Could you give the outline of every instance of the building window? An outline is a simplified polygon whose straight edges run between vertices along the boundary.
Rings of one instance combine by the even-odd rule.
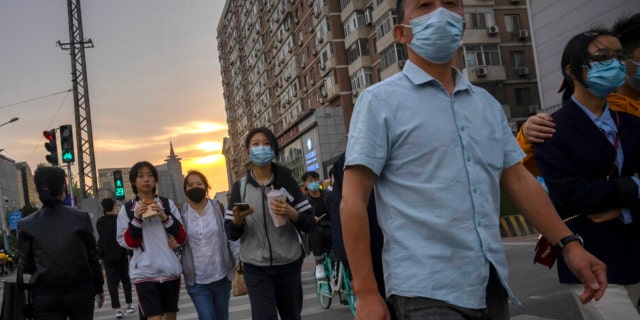
[[[517,88],[515,89],[516,101],[516,105],[523,106],[527,106],[531,105],[530,93],[530,89],[528,88]]]
[[[344,10],[352,1],[353,0],[341,0],[341,9]]]
[[[366,39],[359,39],[351,46],[347,49],[347,53],[348,63],[350,64],[356,61],[359,57],[363,56],[367,56],[370,55],[370,51],[368,45],[368,40]]]
[[[394,44],[383,50],[380,55],[381,67],[381,71],[387,68],[395,63],[400,60],[407,60],[407,54],[404,45],[398,43],[394,43]]]
[[[520,29],[519,16],[520,15],[514,14],[509,14],[511,15],[506,15],[504,16],[505,26],[505,31],[513,33],[513,32],[518,33]]]
[[[384,0],[374,0],[374,8],[376,8],[381,5],[386,1]]]
[[[364,11],[355,11],[345,20],[344,25],[344,30],[345,38],[347,37],[358,28],[360,27],[364,27],[365,25]]]
[[[517,69],[517,68],[526,67],[524,56],[524,52],[522,51],[511,51],[510,54],[512,68]]]
[[[484,66],[497,66],[501,65],[500,53],[497,45],[465,45],[465,58],[467,67]]]
[[[375,27],[377,39],[380,39],[385,35],[393,30],[393,27],[396,23],[396,17],[392,16],[391,12],[388,12],[383,15],[381,19],[378,19],[375,24]]]
[[[493,11],[491,7],[478,7],[470,6],[465,9],[465,19],[467,28],[474,29],[485,29],[494,24],[494,20]]]
[[[360,90],[364,87],[373,83],[373,78],[372,69],[370,68],[362,68],[358,70],[351,76],[351,81],[352,89]]]

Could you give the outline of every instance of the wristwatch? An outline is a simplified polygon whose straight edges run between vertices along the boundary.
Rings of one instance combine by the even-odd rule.
[[[562,252],[562,251],[567,244],[574,241],[578,241],[584,248],[584,242],[582,238],[578,235],[577,234],[573,234],[565,237],[560,240],[556,245],[557,252]]]

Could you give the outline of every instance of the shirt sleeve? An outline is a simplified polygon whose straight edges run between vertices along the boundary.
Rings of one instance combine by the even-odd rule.
[[[388,129],[389,119],[380,112],[380,100],[375,97],[375,92],[368,90],[364,90],[357,100],[354,109],[349,128],[349,136],[346,151],[345,168],[354,165],[362,165],[372,170],[376,175],[380,174],[388,157]]]

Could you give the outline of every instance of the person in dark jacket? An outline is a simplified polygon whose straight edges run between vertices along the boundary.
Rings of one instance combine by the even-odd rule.
[[[93,318],[95,296],[99,309],[104,302],[103,277],[99,262],[99,258],[91,221],[88,213],[68,207],[63,204],[66,176],[64,171],[57,167],[40,166],[35,172],[34,179],[39,198],[43,205],[41,209],[23,219],[18,223],[19,247],[22,256],[20,263],[25,273],[31,274],[30,282],[33,310],[36,319],[52,319],[65,318],[83,320]]]
[[[309,171],[304,173],[301,177],[307,192],[305,196],[311,205],[313,215],[315,222],[315,226],[311,234],[311,249],[316,263],[315,272],[316,279],[322,279],[326,276],[324,271],[323,262],[326,250],[331,248],[331,214],[330,214],[332,198],[332,192],[327,190],[320,189],[320,177],[318,173],[314,171]]]
[[[279,315],[282,320],[301,320],[303,296],[301,280],[301,270],[304,254],[300,239],[299,232],[310,232],[314,224],[309,203],[304,197],[290,169],[277,164],[272,161],[278,153],[277,137],[268,129],[263,127],[249,131],[245,141],[245,147],[251,161],[252,165],[246,176],[232,184],[229,209],[233,212],[226,214],[225,226],[229,239],[234,240],[240,239],[240,259],[243,263],[245,280],[251,305],[252,319],[277,320]],[[277,199],[268,200],[273,189],[286,196],[285,200]],[[242,208],[238,204],[243,202],[249,205],[248,209]]]
[[[132,305],[132,290],[128,267],[128,250],[119,245],[116,238],[117,226],[117,214],[114,207],[114,200],[110,198],[104,198],[101,203],[103,208],[104,215],[97,220],[96,227],[99,236],[98,245],[99,255],[102,260],[107,279],[107,284],[111,300],[111,306],[116,312],[116,318],[120,319],[125,316],[121,308],[118,291],[119,283],[122,282],[125,299],[127,305],[126,312],[131,314],[136,310]]]
[[[573,36],[565,46],[560,65],[564,79],[563,106],[551,115],[556,124],[554,136],[543,143],[535,145],[535,160],[549,190],[549,195],[559,214],[574,233],[580,235],[586,250],[605,263],[608,282],[606,293],[601,300],[586,304],[578,303],[578,307],[584,319],[640,319],[636,308],[640,295],[640,242],[637,235],[640,222],[639,178],[640,168],[640,118],[627,113],[611,110],[607,97],[625,81],[625,59],[622,46],[615,34],[605,29],[595,28]],[[557,271],[559,282],[568,288],[574,300],[578,301],[583,288],[580,277],[574,275],[569,261],[563,255],[558,255]]]

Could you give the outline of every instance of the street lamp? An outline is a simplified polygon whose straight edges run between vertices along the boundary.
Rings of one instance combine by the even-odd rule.
[[[0,124],[0,128],[1,127],[5,125],[19,120],[19,118],[18,117],[14,117],[8,121],[4,123]]]

